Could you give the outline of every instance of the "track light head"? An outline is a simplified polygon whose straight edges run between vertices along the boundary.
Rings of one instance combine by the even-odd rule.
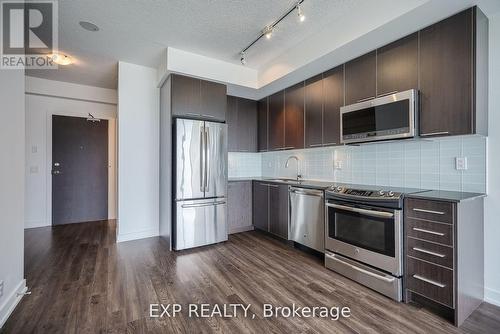
[[[263,31],[263,33],[266,38],[266,39],[270,39],[272,36],[274,28],[271,26],[267,26]]]
[[[305,20],[305,16],[302,11],[302,9],[300,3],[298,3],[296,7],[297,11],[297,14],[300,22],[304,22]]]
[[[241,52],[240,55],[240,61],[242,65],[246,65],[247,61],[246,60],[245,52]]]

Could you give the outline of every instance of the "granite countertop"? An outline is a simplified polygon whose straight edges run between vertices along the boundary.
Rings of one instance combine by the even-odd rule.
[[[254,180],[257,181],[276,183],[302,187],[307,188],[324,190],[330,187],[336,183],[332,181],[330,182],[326,181],[308,180],[302,180],[299,182],[292,180],[280,180],[280,178],[260,177],[232,177],[228,179],[229,182],[250,181]]]
[[[450,191],[431,190],[427,191],[424,191],[416,193],[409,194],[405,197],[412,198],[422,199],[437,200],[441,200],[453,202],[459,202],[463,201],[470,200],[486,196],[486,194],[480,193],[462,192]]]
[[[333,181],[303,180],[299,182],[291,180],[286,181],[279,178],[263,177],[232,177],[228,179],[229,182],[250,181],[259,181],[276,183],[307,188],[325,190],[332,186],[339,186],[371,189],[379,188],[396,189],[393,187],[384,187],[361,185],[353,184],[337,183]],[[459,202],[487,196],[486,194],[480,193],[431,190],[406,188],[397,188],[397,191],[405,193],[405,196],[409,198],[414,198],[434,200],[440,200],[454,202]]]

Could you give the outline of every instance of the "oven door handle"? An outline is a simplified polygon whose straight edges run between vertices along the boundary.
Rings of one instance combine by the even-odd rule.
[[[381,211],[377,211],[358,208],[347,206],[335,204],[327,203],[326,206],[347,211],[354,212],[369,216],[383,218],[390,218],[394,217],[394,213]]]

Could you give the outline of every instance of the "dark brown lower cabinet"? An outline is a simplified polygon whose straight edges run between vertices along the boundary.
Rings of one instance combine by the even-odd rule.
[[[253,224],[256,229],[267,231],[269,230],[269,223],[268,225],[269,217],[269,194],[268,185],[269,184],[257,181],[253,181]]]
[[[288,186],[282,185],[271,184],[269,187],[269,232],[278,236],[284,239],[288,239]]]
[[[236,233],[246,231],[252,229],[252,181],[232,181],[228,183],[227,205],[228,219],[228,227],[229,233]]]
[[[257,181],[253,181],[253,224],[256,229],[262,230],[273,234],[284,239],[288,239],[288,186],[286,185]]]
[[[421,198],[412,198],[411,196],[405,200],[405,244],[406,264],[405,277],[406,301],[422,305],[452,321],[456,326],[460,326],[467,318],[483,301],[484,278],[483,203],[483,198],[479,197],[463,201],[438,200]]]

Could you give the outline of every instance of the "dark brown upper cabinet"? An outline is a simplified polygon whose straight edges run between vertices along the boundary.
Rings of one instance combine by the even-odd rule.
[[[269,125],[268,118],[268,98],[260,99],[257,104],[258,112],[258,151],[268,151],[268,123]]]
[[[187,117],[218,121],[225,121],[227,104],[227,89],[225,85],[184,76],[178,75],[172,75],[172,90],[171,103],[173,116]]]
[[[323,146],[340,144],[340,109],[344,104],[344,66],[341,65],[327,72],[323,73],[323,99],[324,103],[323,110]]]
[[[257,152],[257,102],[252,100],[232,96],[228,96],[227,103],[227,113],[226,122],[228,126],[228,151],[233,152]]]
[[[376,50],[350,61],[345,64],[345,101],[346,105],[355,103],[372,98],[376,97]]]
[[[306,79],[305,86],[305,147],[315,147],[322,146],[323,142],[323,75],[321,74],[307,80]]]
[[[228,129],[228,152],[237,152],[239,147],[238,138],[238,127],[239,129],[238,122],[238,98],[233,96],[227,96],[227,106],[226,121]]]
[[[421,101],[420,120],[420,135],[424,136],[473,134],[474,133],[487,134],[487,64],[488,20],[480,10],[475,7],[457,14],[422,30],[420,34],[420,97]]]
[[[200,113],[202,116],[206,116],[209,120],[212,119],[220,121],[224,121],[225,120],[227,97],[227,89],[226,85],[221,84],[209,81],[200,80],[200,94],[201,104]]]
[[[413,34],[396,41],[377,50],[377,96],[380,96],[389,94],[418,88],[418,33]]]
[[[268,114],[269,126],[268,137],[269,150],[276,150],[285,148],[284,141],[285,121],[284,98],[284,90],[269,96],[268,107]]]
[[[304,148],[304,104],[305,92],[304,81],[285,90],[285,148],[290,149]]]

